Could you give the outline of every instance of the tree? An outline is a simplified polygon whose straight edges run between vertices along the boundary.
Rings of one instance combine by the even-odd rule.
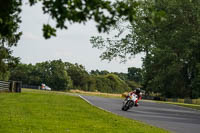
[[[192,98],[196,98],[200,97],[200,63],[198,63],[197,62],[196,67],[195,71],[196,70],[195,72],[196,76],[195,77],[192,81],[192,93],[191,91],[192,95],[191,93],[192,97],[191,95]]]
[[[126,83],[131,89],[131,90],[135,90],[137,88],[141,88],[142,86],[134,81],[127,80]]]
[[[28,64],[20,64],[22,63],[18,64],[15,68],[10,71],[10,80],[18,81],[22,81],[23,84],[27,84],[31,85],[32,84],[30,80],[31,76],[32,77],[31,75],[33,67],[33,66],[32,64],[26,65]]]
[[[6,80],[6,82],[9,78],[10,74],[10,70],[14,69],[14,68],[19,62],[19,58],[18,58],[11,56],[11,51],[8,49],[2,46],[0,46],[0,80]]]
[[[21,11],[20,6],[21,8],[21,0],[7,0],[5,1],[1,0],[0,3],[0,45],[0,80],[8,80],[9,76],[9,70],[13,68],[15,65],[15,64],[19,62],[19,58],[16,58],[11,55],[12,53],[13,52],[9,49],[13,46],[16,46],[19,39],[22,33],[18,31],[20,20],[19,14]]]
[[[142,83],[142,70],[139,68],[132,67],[128,68],[128,79],[134,81],[138,83]]]
[[[175,0],[170,1],[166,0],[154,1],[140,1],[140,5],[138,6],[134,21],[125,27],[129,32],[129,33],[121,38],[118,36],[122,34],[124,30],[120,24],[115,27],[120,31],[114,38],[110,38],[104,39],[100,36],[91,38],[91,43],[92,41],[94,47],[101,49],[105,48],[105,50],[101,56],[102,59],[106,59],[111,60],[114,58],[119,57],[123,60],[126,60],[127,56],[131,57],[139,53],[145,53],[145,57],[143,59],[143,86],[147,91],[151,91],[158,92],[167,97],[192,97],[193,93],[197,90],[193,83],[198,84],[198,71],[197,67],[200,60],[200,55],[198,51],[200,50],[199,39],[199,35],[200,11],[199,7],[200,1],[188,0],[177,1]]]
[[[91,70],[90,74],[95,75],[105,75],[110,73],[106,70],[103,70],[101,71],[97,69],[98,70]]]
[[[20,32],[18,32],[19,24],[21,22],[20,17],[19,15],[21,11],[21,7],[22,3],[21,0],[8,0],[4,1],[0,1],[0,28],[1,26],[0,33],[0,46],[6,47],[5,46],[11,47],[12,46],[16,46],[18,41],[19,40],[22,33]]]
[[[113,74],[109,74],[105,75],[97,75],[96,77],[92,77],[96,80],[96,89],[101,92],[112,93],[121,93],[126,91],[130,91],[131,90],[129,86],[127,85],[125,81],[121,80],[117,75]]]
[[[67,29],[67,26],[65,22],[74,23],[85,23],[90,20],[94,20],[97,24],[97,28],[99,32],[103,32],[108,31],[109,27],[114,24],[115,24],[116,20],[115,17],[118,16],[126,16],[127,21],[128,20],[132,20],[135,12],[133,8],[137,6],[137,2],[130,0],[121,1],[117,1],[113,3],[111,1],[103,0],[65,0],[67,1],[61,0],[29,0],[31,6],[32,6],[39,2],[42,2],[43,7],[42,7],[44,14],[49,14],[53,20],[55,20],[56,24],[55,28],[66,29]],[[56,29],[48,24],[45,24],[43,27],[44,36],[46,39],[51,37],[52,36],[56,36]]]
[[[93,75],[99,75],[100,71],[97,69],[95,70],[91,70],[90,74]]]
[[[89,79],[90,79],[88,72],[85,70],[84,66],[80,65],[76,64],[78,63],[73,64],[66,62],[65,63],[65,69],[71,78],[73,82],[73,87],[76,88],[84,90],[89,90],[88,83]]]
[[[125,91],[130,91],[130,89],[127,84],[116,75],[114,74],[108,74],[104,76],[106,77],[105,78],[109,80],[109,82],[111,89],[110,91],[113,93],[113,92],[117,93],[121,93]]]
[[[19,64],[11,71],[11,75],[10,79],[13,80],[21,81],[24,83],[22,84],[31,85],[40,86],[43,82],[54,90],[67,90],[72,88],[72,81],[70,77],[65,69],[65,64],[60,60],[54,60],[52,61],[48,61],[40,63],[34,64],[36,65],[28,64]]]
[[[127,81],[128,79],[128,74],[126,73],[121,73],[123,72],[117,73],[119,72],[114,72],[114,74],[118,76],[121,80]]]
[[[54,60],[50,62],[49,66],[50,66],[48,70],[49,72],[43,74],[49,74],[49,82],[47,82],[49,85],[50,86],[55,90],[68,90],[72,88],[72,83],[71,78],[65,69],[65,64],[60,60]]]
[[[55,20],[56,25],[54,26],[49,25],[48,23],[43,25],[43,36],[47,39],[52,36],[56,36],[56,29],[67,29],[67,25],[66,22],[73,23],[84,23],[84,25],[87,21],[94,20],[97,24],[97,28],[99,32],[104,32],[108,31],[111,25],[115,24],[117,20],[116,17],[117,15],[119,17],[124,16],[126,20],[132,21],[135,13],[135,7],[137,7],[137,2],[130,0],[112,2],[105,0],[29,0],[28,2],[32,7],[37,3],[42,3],[43,14],[48,14],[51,19]],[[7,55],[11,57],[12,51],[9,49],[13,46],[17,46],[17,43],[23,33],[18,31],[19,29],[19,24],[21,23],[20,14],[22,6],[22,0],[7,0],[5,1],[1,0],[0,3],[0,49],[1,51],[4,50],[4,55],[1,54],[0,67],[5,70],[0,71],[0,77],[9,77],[8,66],[7,62],[4,61],[9,59],[9,62],[13,62],[17,60],[17,58],[12,58],[7,58]]]

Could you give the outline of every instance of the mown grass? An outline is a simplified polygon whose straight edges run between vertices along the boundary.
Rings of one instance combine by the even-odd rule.
[[[97,108],[90,105],[78,97],[74,96],[67,95],[62,93],[51,92],[39,91],[28,91],[17,94],[18,93],[0,93],[0,133],[165,133],[169,132],[137,121],[132,120],[109,113],[101,110]]]
[[[192,104],[181,103],[173,102],[165,102],[157,101],[155,102],[164,103],[171,104],[184,107],[190,108],[198,110],[200,110],[200,105]]]
[[[200,105],[189,104],[185,104],[181,103],[183,104],[175,103],[175,105],[181,106],[194,109],[200,110]]]

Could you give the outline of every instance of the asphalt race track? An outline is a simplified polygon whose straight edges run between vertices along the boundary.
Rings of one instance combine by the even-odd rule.
[[[191,109],[177,106],[168,104],[157,103],[151,102],[140,101],[140,106],[138,107],[134,107],[126,112],[121,110],[123,99],[105,98],[93,96],[81,96],[92,104],[96,106],[119,115],[137,120],[142,121],[151,125],[166,129],[172,132],[179,133],[200,133],[200,111],[198,111]]]

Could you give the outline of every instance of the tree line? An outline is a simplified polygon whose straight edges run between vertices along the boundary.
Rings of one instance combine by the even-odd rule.
[[[28,2],[32,7],[38,3],[42,3],[42,9],[44,14],[47,14],[56,22],[54,27],[48,24],[43,24],[43,36],[47,39],[52,36],[56,36],[56,29],[67,29],[67,22],[74,23],[84,23],[90,20],[95,20],[99,32],[109,32],[113,29],[119,31],[114,37],[105,39],[100,36],[91,38],[91,42],[95,48],[106,50],[102,53],[101,58],[107,60],[111,60],[116,57],[125,60],[129,57],[132,57],[140,53],[144,54],[142,70],[142,79],[140,82],[147,93],[158,93],[165,97],[194,98],[200,97],[200,46],[199,42],[200,32],[200,0],[139,0],[135,1],[131,0],[115,1],[113,2],[105,0],[73,0],[69,1],[49,0],[29,0]],[[0,79],[4,79],[8,80],[11,75],[12,78],[12,72],[19,61],[19,59],[12,56],[11,47],[16,46],[19,39],[22,34],[19,30],[19,25],[21,21],[20,14],[22,6],[22,0],[7,0],[5,1],[0,1]],[[99,74],[94,76],[95,81],[91,81],[91,84],[101,81],[102,76],[107,79],[110,80],[109,76]],[[48,69],[42,68],[49,73],[50,84],[54,84],[52,75],[55,68],[48,67]],[[65,76],[63,80],[66,78],[70,77],[74,88],[76,85],[67,70]],[[119,74],[117,76],[124,81],[127,75]],[[80,87],[90,89],[88,81],[86,86],[84,82],[85,87]],[[40,80],[36,75],[35,81]],[[35,64],[33,70],[39,73],[37,69],[35,70]],[[92,73],[88,73],[89,77],[92,77]],[[66,82],[63,86],[67,85],[72,86]],[[124,35],[123,33],[129,33]],[[31,73],[32,71],[27,72]]]
[[[78,63],[73,64],[68,62],[64,62],[61,60],[55,60],[51,61],[47,61],[39,63],[34,64],[36,65],[28,64],[21,64],[23,63],[18,64],[15,68],[10,71],[10,78],[8,79],[13,80],[22,81],[23,84],[29,85],[33,85],[40,86],[43,82],[54,90],[66,91],[72,89],[78,89],[86,91],[95,91],[111,93],[122,93],[124,92],[133,90],[135,88],[140,86],[139,82],[135,82],[135,79],[138,79],[138,75],[130,74],[134,71],[130,71],[129,73],[111,73],[105,70],[102,71],[98,70],[92,70],[91,72],[87,72],[83,65],[76,64]],[[132,67],[131,70],[134,69],[137,71],[139,68]]]

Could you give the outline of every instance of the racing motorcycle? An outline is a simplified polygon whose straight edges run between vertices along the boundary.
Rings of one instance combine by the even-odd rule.
[[[127,96],[125,100],[123,101],[122,110],[125,111],[126,111],[134,106],[138,106],[139,102],[138,104],[138,96],[137,95],[133,93],[133,94]]]

